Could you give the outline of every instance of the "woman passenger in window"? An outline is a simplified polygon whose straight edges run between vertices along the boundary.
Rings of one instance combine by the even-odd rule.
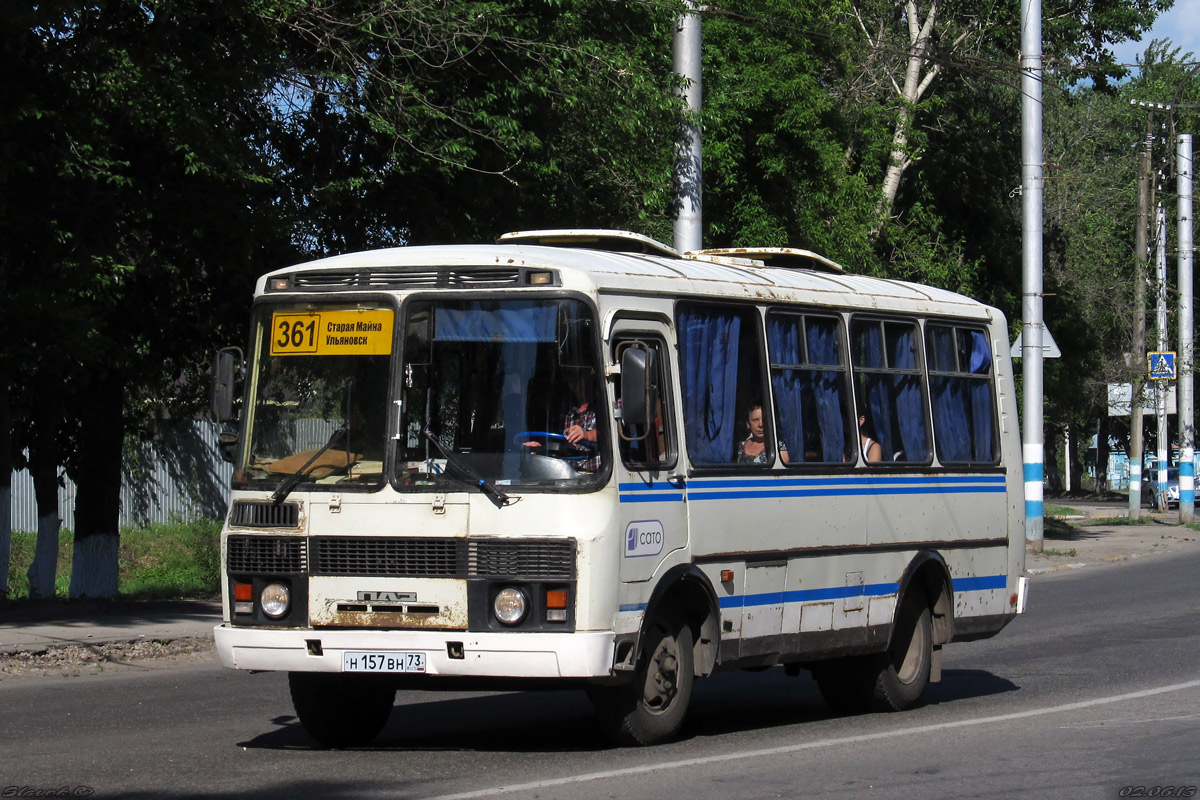
[[[880,443],[874,440],[868,436],[866,426],[867,416],[864,408],[859,409],[858,421],[860,436],[860,447],[864,461],[869,462],[882,462],[882,449]]]
[[[750,435],[739,444],[736,459],[736,463],[768,464],[762,405],[752,405],[749,410],[747,420]],[[781,441],[777,444],[781,460],[786,464],[789,460],[786,444]]]

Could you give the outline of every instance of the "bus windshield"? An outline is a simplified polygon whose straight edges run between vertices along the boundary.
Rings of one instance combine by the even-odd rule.
[[[394,310],[376,305],[314,306],[309,304],[260,307],[255,320],[257,360],[250,379],[246,443],[235,482],[275,486],[282,484],[339,487],[377,487],[383,483],[389,377],[394,325]]]
[[[577,300],[414,300],[407,309],[401,382],[401,432],[396,461],[400,486],[451,488],[482,479],[500,486],[584,486],[597,481],[606,463],[601,405],[598,352],[591,309]]]

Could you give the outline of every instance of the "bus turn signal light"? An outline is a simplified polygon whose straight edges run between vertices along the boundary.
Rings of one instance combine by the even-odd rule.
[[[546,619],[550,622],[565,622],[567,618],[567,612],[566,612],[568,597],[568,593],[566,589],[551,589],[546,591]]]
[[[253,588],[252,584],[244,583],[236,583],[234,586],[234,599],[238,601],[253,601]]]

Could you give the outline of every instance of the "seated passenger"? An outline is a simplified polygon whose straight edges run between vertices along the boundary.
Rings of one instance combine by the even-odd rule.
[[[748,463],[765,464],[769,463],[765,438],[765,429],[762,406],[757,404],[750,407],[747,419],[750,434],[746,439],[739,443],[736,459],[736,463]],[[789,463],[789,458],[786,444],[781,441],[778,445],[781,460],[785,463]]]
[[[864,461],[869,462],[882,462],[882,449],[880,443],[875,441],[868,436],[866,430],[866,423],[867,417],[864,409],[860,409],[858,421],[860,434],[860,446]]]

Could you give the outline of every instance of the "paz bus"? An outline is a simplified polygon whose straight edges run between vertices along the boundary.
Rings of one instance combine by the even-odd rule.
[[[341,255],[270,272],[256,283],[248,352],[229,347],[216,358],[213,403],[234,468],[230,508],[221,537],[224,619],[214,632],[221,663],[235,669],[286,671],[298,720],[316,741],[335,747],[369,742],[385,727],[400,688],[580,688],[589,694],[602,730],[620,744],[654,744],[678,734],[696,681],[719,671],[779,667],[791,674],[811,673],[824,699],[839,711],[900,710],[917,703],[929,682],[940,680],[943,645],[993,636],[1022,611],[1025,600],[1022,462],[1006,320],[997,309],[938,288],[854,275],[815,253],[782,247],[680,252],[638,234],[603,229],[507,233],[493,245],[417,246]],[[236,432],[232,383],[244,382]]]

